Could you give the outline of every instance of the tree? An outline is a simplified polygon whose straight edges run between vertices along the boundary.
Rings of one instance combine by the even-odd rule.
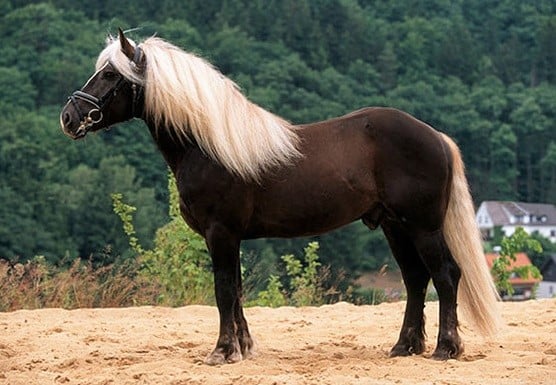
[[[393,44],[386,43],[383,49],[380,53],[378,57],[377,64],[377,68],[380,74],[380,79],[381,91],[387,91],[392,89],[396,87],[397,83],[398,72],[400,64],[397,56],[392,45]]]
[[[139,186],[134,168],[126,164],[123,156],[102,159],[97,170],[84,165],[81,165],[70,171],[68,188],[69,198],[71,231],[79,242],[79,256],[86,258],[90,258],[96,263],[110,263],[120,255],[128,254],[127,242],[121,232],[117,219],[111,213],[112,202],[110,196],[114,192],[122,192],[138,209],[136,218],[139,238],[147,245],[151,245],[154,232],[161,221],[162,215],[154,205],[154,190],[150,188],[143,188]]]
[[[7,110],[0,132],[0,184],[4,198],[2,205],[2,214],[0,218],[0,227],[2,250],[1,257],[13,259],[17,258],[26,259],[36,254],[42,254],[49,258],[63,258],[66,251],[75,251],[75,245],[67,231],[67,207],[62,204],[65,191],[61,189],[60,180],[53,177],[59,172],[64,172],[63,163],[56,151],[56,141],[50,138],[51,121],[46,113],[38,114],[19,109]]]
[[[478,60],[478,54],[476,45],[472,36],[469,30],[462,19],[458,19],[449,26],[438,44],[434,57],[435,62],[439,69],[441,75],[446,76],[455,76],[462,80],[465,84],[471,84],[474,79],[477,68]]]
[[[516,149],[517,140],[516,136],[508,125],[503,124],[496,130],[492,133],[489,144],[490,146],[490,166],[489,183],[492,187],[491,196],[495,196],[502,200],[514,200],[518,197],[515,196],[515,186],[518,174],[517,168]]]
[[[0,104],[3,110],[14,107],[17,107],[25,109],[31,109],[35,106],[36,90],[33,86],[30,78],[26,72],[23,72],[14,67],[0,67]]]
[[[512,261],[516,260],[515,254],[521,251],[525,251],[530,250],[538,253],[542,252],[542,247],[540,243],[527,234],[523,228],[518,227],[510,237],[504,237],[501,242],[501,249],[498,257],[494,261],[491,271],[494,277],[495,283],[499,291],[507,294],[511,296],[514,291],[513,287],[508,280],[515,274],[522,278],[534,278],[541,279],[540,271],[533,265],[509,268]]]
[[[536,37],[536,61],[534,70],[531,81],[532,85],[535,86],[544,81],[554,84],[556,83],[556,74],[554,70],[556,67],[556,16],[552,14],[543,18]]]
[[[510,115],[510,121],[514,125],[516,134],[520,143],[518,155],[518,164],[521,183],[517,186],[520,200],[536,202],[540,199],[539,183],[541,179],[540,173],[539,162],[548,143],[539,143],[537,138],[550,130],[551,122],[545,115],[535,99],[531,95],[524,98],[519,103]]]
[[[112,260],[117,254],[132,255],[110,212],[109,194],[119,191],[136,207],[137,235],[147,245],[153,242],[153,232],[169,219],[164,212],[168,197],[165,165],[143,124],[136,121],[79,142],[71,142],[60,133],[57,115],[68,94],[82,85],[92,73],[97,53],[103,48],[106,35],[119,27],[140,29],[128,33],[137,41],[155,34],[208,59],[239,84],[251,100],[295,123],[318,121],[369,105],[383,105],[401,108],[455,138],[462,151],[475,200],[508,199],[555,202],[554,152],[556,111],[555,23],[556,2],[549,0],[526,2],[507,0],[497,2],[432,0],[404,2],[341,0],[284,1],[272,0],[166,0],[141,2],[141,7],[131,0],[78,2],[67,0],[37,2],[9,0],[0,4],[0,107],[3,113],[0,123],[0,194],[6,203],[0,209],[0,251],[3,257],[27,259],[38,253],[55,262],[93,253],[96,263]],[[355,224],[319,240],[322,262],[355,270],[373,268],[390,259],[379,232],[371,233]],[[310,239],[298,240],[259,240],[246,243],[244,254],[248,266],[275,274],[280,255],[294,251],[299,254]],[[133,181],[126,173],[136,173]]]
[[[544,156],[540,161],[542,186],[541,191],[541,201],[546,202],[556,202],[556,142],[551,141]]]
[[[17,68],[27,73],[37,89],[37,100],[43,105],[56,104],[65,99],[69,89],[75,88],[82,79],[86,79],[94,65],[92,55],[100,50],[103,41],[98,24],[79,13],[62,11],[47,3],[31,4],[15,9],[3,17],[2,32],[0,36],[0,65]]]

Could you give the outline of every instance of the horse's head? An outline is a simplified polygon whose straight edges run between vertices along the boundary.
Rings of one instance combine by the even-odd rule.
[[[133,45],[124,35],[123,31],[119,29],[119,43],[113,42],[108,45],[116,43],[118,47],[112,46],[112,52],[116,47],[119,52],[107,55],[103,62],[97,63],[97,70],[80,90],[75,91],[69,98],[60,115],[60,123],[64,133],[74,139],[82,138],[90,131],[96,131],[103,128],[107,128],[114,124],[129,120],[136,116],[140,116],[143,109],[143,91],[140,82],[131,79],[140,79],[145,67],[145,59],[140,48]],[[121,68],[122,57],[126,61],[125,65],[129,67],[125,76]],[[130,72],[136,76],[129,76]],[[101,55],[98,60],[103,60]],[[120,60],[116,60],[119,56]]]

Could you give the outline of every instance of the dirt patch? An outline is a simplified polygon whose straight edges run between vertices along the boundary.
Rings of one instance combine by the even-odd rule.
[[[437,329],[438,303],[427,303],[427,351],[424,355],[405,358],[389,358],[387,353],[397,338],[404,311],[404,302],[367,306],[356,306],[345,303],[319,307],[293,308],[248,308],[246,313],[257,347],[257,354],[248,360],[232,365],[209,367],[202,363],[213,347],[217,337],[218,317],[216,307],[192,306],[174,309],[157,307],[65,310],[53,309],[0,313],[0,384],[20,385],[69,384],[121,385],[128,384],[243,384],[463,384],[556,384],[556,303],[555,299],[502,304],[501,309],[506,325],[494,341],[485,341],[462,323],[462,335],[466,351],[460,359],[439,362],[426,358],[432,353]]]

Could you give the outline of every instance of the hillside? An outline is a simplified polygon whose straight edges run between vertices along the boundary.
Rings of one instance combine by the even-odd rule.
[[[378,105],[401,108],[454,138],[462,149],[475,204],[487,199],[555,203],[556,197],[556,3],[552,0],[486,2],[481,0],[374,1],[350,0],[209,0],[135,2],[131,0],[78,2],[66,0],[36,1],[7,0],[0,5],[0,157],[0,258],[24,261],[41,254],[50,262],[67,266],[75,258],[91,259],[96,266],[133,256],[117,216],[113,215],[110,194],[118,192],[137,209],[134,219],[138,237],[144,246],[151,247],[156,230],[167,222],[166,167],[142,121],[123,124],[79,142],[72,142],[60,131],[58,114],[68,95],[87,81],[108,34],[120,27],[131,30],[128,35],[137,42],[154,34],[205,58],[236,82],[252,101],[296,124],[326,119],[367,106]],[[377,269],[392,260],[381,232],[371,233],[361,226],[352,226],[320,238],[322,261],[352,273]],[[258,240],[244,245],[244,253],[263,261],[264,274],[277,273],[280,255],[301,251],[307,239],[290,241]]]

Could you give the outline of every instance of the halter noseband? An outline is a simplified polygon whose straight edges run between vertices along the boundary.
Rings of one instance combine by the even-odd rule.
[[[124,78],[120,75],[116,84],[106,93],[100,98],[98,98],[90,94],[80,90],[75,91],[68,99],[69,99],[79,115],[80,120],[80,124],[75,134],[86,134],[90,127],[99,122],[103,119],[103,109],[108,102],[115,96],[124,83]],[[94,107],[86,114],[82,111],[77,102],[77,98],[92,105]]]
[[[76,132],[77,135],[85,135],[93,125],[99,122],[103,119],[103,110],[106,104],[109,103],[125,83],[125,78],[119,73],[119,78],[115,85],[106,92],[103,96],[99,98],[86,92],[79,90],[74,91],[68,99],[79,114],[80,124]],[[135,116],[137,108],[136,106],[141,98],[142,90],[142,86],[132,82],[131,86],[133,94],[132,101],[132,116]],[[143,70],[140,62],[142,55],[142,51],[140,47],[136,47],[133,59],[130,62],[134,71],[139,72]],[[82,111],[77,102],[77,98],[92,105],[94,107],[86,114]]]

